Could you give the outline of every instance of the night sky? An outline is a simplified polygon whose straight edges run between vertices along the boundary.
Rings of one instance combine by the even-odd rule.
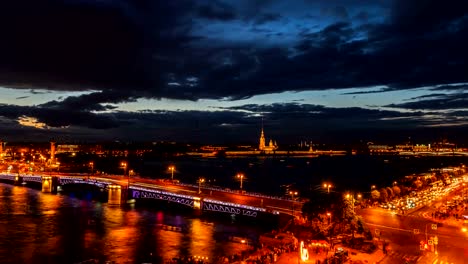
[[[428,143],[445,138],[451,141],[466,142],[468,131],[468,4],[466,0],[217,0],[66,0],[6,0],[0,2],[0,138],[7,141],[26,140],[169,140],[211,143],[257,142],[263,117],[267,140],[272,137],[281,145],[305,140],[317,142],[388,141],[400,142],[410,138],[416,143]]]

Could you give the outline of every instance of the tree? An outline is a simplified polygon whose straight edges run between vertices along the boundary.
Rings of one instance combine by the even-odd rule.
[[[394,196],[393,189],[390,187],[388,187],[386,188],[389,198],[393,198]]]
[[[393,189],[393,192],[395,196],[399,196],[401,192],[401,191],[399,187],[395,185],[392,189]]]
[[[343,218],[347,220],[351,220],[353,219],[355,215],[353,207],[354,204],[353,199],[352,197],[349,198],[343,197],[343,210],[342,215],[343,213]]]
[[[380,197],[381,201],[386,202],[388,199],[388,194],[386,188],[382,188],[381,190],[380,188]]]
[[[418,178],[417,180],[413,182],[413,186],[417,189],[420,189],[422,187],[422,183]]]
[[[378,190],[374,190],[371,192],[371,196],[373,200],[379,200],[380,198],[380,192]]]

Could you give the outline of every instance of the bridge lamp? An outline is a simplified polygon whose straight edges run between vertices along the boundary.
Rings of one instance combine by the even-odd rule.
[[[172,165],[167,168],[171,171],[171,181],[175,180],[173,178],[174,174],[175,166]]]
[[[323,187],[327,189],[327,193],[330,193],[330,188],[333,186],[330,184],[325,183],[323,186],[325,186]]]
[[[292,214],[294,218],[294,196],[297,196],[298,194],[298,192],[296,191],[290,191],[289,194],[291,195],[292,203]]]
[[[126,174],[127,166],[128,166],[127,162],[121,162],[120,165],[124,170],[124,177]]]
[[[239,179],[240,179],[240,187],[241,191],[243,187],[243,180],[245,176],[243,175],[245,174],[239,173],[235,176]]]
[[[94,162],[89,162],[89,166],[91,167],[91,174],[95,173],[94,172]],[[89,181],[90,177],[88,174],[88,179]]]
[[[201,184],[205,182],[205,179],[203,178],[199,178],[198,180],[199,186],[198,184],[199,189],[198,187],[198,192],[200,195],[201,191]]]

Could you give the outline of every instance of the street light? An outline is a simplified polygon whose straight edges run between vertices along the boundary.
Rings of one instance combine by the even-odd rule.
[[[206,181],[205,180],[204,178],[199,178],[198,181],[198,192],[200,195],[201,191],[201,184]]]
[[[122,169],[123,167],[124,173],[123,175],[125,178],[126,174],[127,166],[128,166],[127,162],[121,162],[120,165]]]
[[[243,180],[245,176],[243,175],[245,174],[239,173],[237,174],[237,178],[241,179],[240,180],[240,188],[242,191],[243,185]]]
[[[329,212],[327,212],[327,215],[329,219],[329,224],[331,224],[331,213]]]
[[[330,184],[325,183],[324,186],[324,188],[328,189],[327,190],[328,195],[330,192],[330,188],[333,186]]]
[[[298,194],[298,192],[296,191],[290,191],[289,194],[291,195],[292,203],[292,214],[294,218],[294,196],[297,196]]]
[[[167,168],[171,171],[171,180],[173,183],[174,179],[173,178],[174,174],[175,166],[172,165]]]
[[[89,162],[89,164],[91,167],[91,174],[95,173],[94,172],[94,162],[90,161],[92,162]],[[90,179],[90,175],[88,175],[88,181]]]

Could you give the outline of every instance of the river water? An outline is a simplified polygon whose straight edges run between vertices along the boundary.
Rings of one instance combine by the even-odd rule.
[[[123,207],[114,207],[94,200],[83,198],[74,198],[72,194],[49,194],[22,186],[16,186],[0,183],[0,263],[75,263],[95,258],[102,262],[111,261],[118,263],[139,263],[150,262],[157,263],[180,256],[201,256],[212,260],[237,253],[246,248],[244,244],[231,242],[225,238],[232,236],[238,236],[254,239],[262,232],[268,231],[266,227],[254,227],[230,221],[215,220],[192,216],[187,213],[147,208]],[[181,232],[164,230],[160,225],[179,226],[185,227]]]

